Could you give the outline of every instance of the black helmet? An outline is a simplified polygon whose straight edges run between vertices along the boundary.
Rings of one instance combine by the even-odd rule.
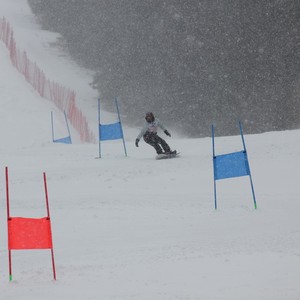
[[[151,112],[147,112],[145,118],[148,123],[152,123],[155,119],[154,114]]]

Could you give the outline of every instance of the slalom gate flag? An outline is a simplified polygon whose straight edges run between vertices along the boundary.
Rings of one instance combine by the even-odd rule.
[[[239,151],[241,152],[237,152],[221,155],[215,156],[214,163],[214,174],[215,180],[230,178],[236,177],[245,176],[250,174],[250,171],[247,156],[245,151]]]
[[[8,169],[6,166],[5,170],[6,176],[6,187],[7,209],[7,217],[8,239],[9,263],[9,280],[12,281],[12,259],[11,250],[22,250],[45,249],[50,249],[51,252],[53,275],[55,281],[56,277],[52,237],[50,215],[46,178],[46,174],[43,172],[47,212],[47,216],[42,218],[34,218],[12,217],[10,215],[9,183],[8,176]]]
[[[123,133],[122,124],[121,122],[119,110],[117,98],[116,97],[115,102],[118,118],[118,122],[113,123],[109,124],[101,124],[100,119],[100,99],[98,99],[98,119],[99,139],[99,158],[101,158],[101,141],[115,140],[122,139],[124,148],[125,156],[127,156],[127,152]]]
[[[220,155],[215,155],[215,148],[214,129],[214,125],[212,125],[212,135],[213,157],[214,184],[214,195],[215,209],[217,209],[217,203],[216,182],[217,180],[245,176],[249,176],[251,186],[255,210],[257,207],[256,200],[254,190],[251,173],[245,144],[241,122],[239,122],[240,133],[243,145],[244,150],[236,152]]]
[[[53,139],[53,142],[56,143],[72,144],[72,141],[70,136],[68,136],[63,138],[57,139]]]
[[[72,144],[72,141],[69,127],[66,114],[64,110],[64,114],[66,125],[68,132],[68,136],[62,138],[56,139],[54,137],[54,127],[53,116],[53,112],[51,112],[51,116],[52,132],[52,139],[53,143],[57,143]]]
[[[27,218],[16,217],[8,219],[8,241],[9,249],[13,250],[28,249],[52,249],[52,240],[50,219],[46,217],[38,219],[32,218]]]
[[[123,134],[120,121],[116,123],[103,125],[104,124],[99,124],[100,130],[100,140],[104,141],[105,140],[112,140],[121,139],[123,138]]]

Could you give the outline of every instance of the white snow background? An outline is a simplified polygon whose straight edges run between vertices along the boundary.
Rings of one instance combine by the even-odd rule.
[[[11,64],[5,44],[0,42],[0,236],[0,299],[41,299],[170,300],[213,300],[300,300],[300,294],[300,130],[249,135],[245,134],[245,138],[258,206],[255,211],[248,177],[217,181],[219,210],[214,211],[213,196],[213,179],[211,138],[187,139],[180,137],[170,127],[171,138],[164,136],[171,147],[181,152],[181,158],[157,161],[153,149],[141,141],[139,149],[134,146],[134,140],[140,129],[124,129],[128,153],[125,159],[121,140],[103,143],[103,159],[95,159],[98,155],[98,144],[81,144],[72,126],[73,145],[53,144],[51,138],[50,112],[55,111],[58,138],[64,135],[65,126],[62,114],[48,101],[40,98]],[[88,86],[92,76],[51,46],[58,35],[40,29],[25,0],[0,0],[0,17],[4,16],[12,24],[18,48],[26,50],[30,59],[35,61],[49,77],[75,90],[77,94],[77,101],[97,134],[96,93]],[[11,216],[44,217],[46,213],[42,172],[46,172],[48,187],[57,277],[57,281],[53,281],[50,250],[12,251],[13,281],[9,283],[8,266],[5,178],[5,166],[9,167]],[[217,154],[243,150],[237,126],[237,136],[216,138]]]

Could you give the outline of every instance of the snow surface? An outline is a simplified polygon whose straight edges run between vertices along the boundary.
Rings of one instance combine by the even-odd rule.
[[[219,209],[214,211],[211,138],[198,139],[166,138],[171,147],[181,152],[181,158],[156,161],[154,150],[142,141],[137,149],[133,142],[140,129],[125,130],[129,157],[125,158],[121,141],[107,142],[102,144],[103,158],[98,160],[98,145],[76,143],[72,145],[52,144],[51,139],[50,111],[55,109],[53,104],[39,97],[11,65],[7,49],[0,41],[0,134],[1,138],[0,153],[1,168],[0,177],[1,200],[0,207],[0,299],[54,299],[171,300],[180,299],[235,300],[296,300],[300,299],[300,198],[299,172],[300,162],[300,131],[273,132],[257,135],[245,135],[246,142],[257,200],[258,210],[254,209],[248,177],[217,181]],[[64,81],[81,96],[78,100],[89,117],[89,121],[97,128],[97,118],[94,104],[89,107],[87,100],[95,96],[90,88],[88,72],[80,68],[49,46],[56,34],[43,31],[37,26],[25,0],[0,0],[0,12],[13,26],[18,46],[28,52],[28,56],[42,64],[45,72],[51,77],[59,74],[58,82]],[[53,281],[50,254],[49,250],[13,251],[13,282],[8,281],[8,259],[4,167],[9,167],[11,216],[42,217],[46,215],[42,172],[47,174],[57,277],[57,281]],[[217,154],[241,150],[242,146],[239,136],[216,138]],[[64,121],[61,117],[58,126],[58,134],[64,134]]]

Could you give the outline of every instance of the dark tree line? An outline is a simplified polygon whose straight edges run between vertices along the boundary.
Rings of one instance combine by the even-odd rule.
[[[300,127],[300,2],[296,0],[188,0],[128,0],[28,0],[33,11],[45,28],[62,34],[61,43],[80,64],[95,71],[94,83],[101,97],[106,103],[107,109],[116,95],[121,97],[121,107],[127,121],[133,124],[138,123],[145,112],[150,110],[160,116],[166,123],[191,136],[209,136],[211,123],[215,123],[219,134],[232,134],[237,132],[237,120],[243,121],[246,132],[259,132]]]

